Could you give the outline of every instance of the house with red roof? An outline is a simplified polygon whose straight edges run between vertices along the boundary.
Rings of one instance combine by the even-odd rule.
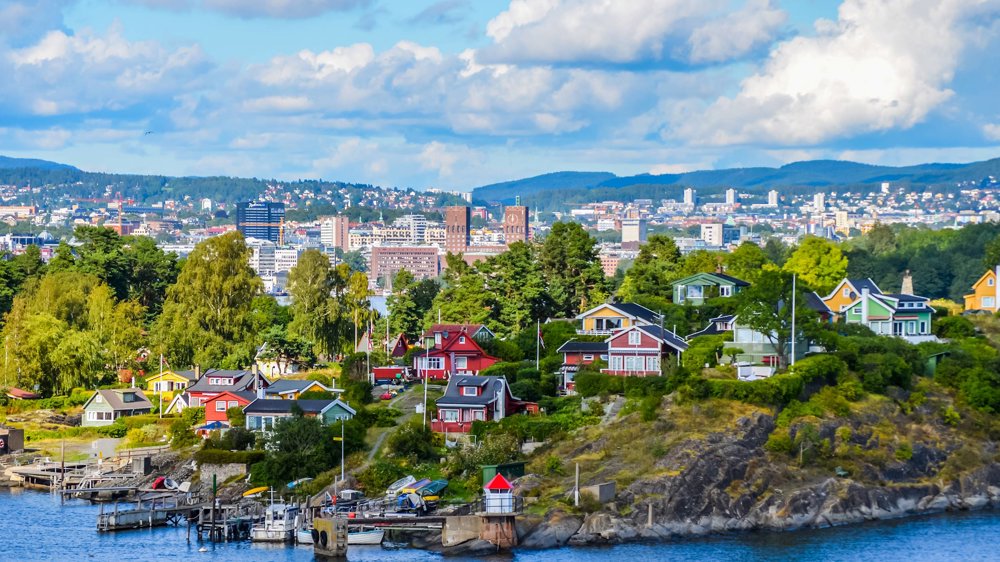
[[[205,410],[205,419],[206,423],[217,422],[221,422],[229,425],[227,410],[236,407],[244,408],[258,397],[255,392],[245,391],[236,391],[228,390],[206,399],[203,403]]]
[[[429,377],[434,380],[446,380],[455,375],[474,375],[498,362],[500,360],[486,353],[477,341],[476,334],[482,337],[487,329],[480,325],[453,325],[432,334],[434,344],[431,349],[414,357],[414,366],[418,377]]]
[[[495,334],[483,324],[435,324],[423,333],[421,337],[422,347],[425,349],[442,346],[450,339],[461,334],[471,337],[481,343],[491,340],[495,338]]]

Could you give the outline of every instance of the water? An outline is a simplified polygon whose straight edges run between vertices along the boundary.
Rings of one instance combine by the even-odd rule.
[[[948,514],[830,529],[789,533],[756,533],[674,541],[662,544],[629,545],[601,548],[567,548],[551,551],[522,551],[515,554],[490,557],[494,561],[541,562],[628,560],[647,562],[662,560],[677,561],[763,561],[768,560],[825,561],[956,561],[1000,560],[1000,553],[996,549],[996,538],[1000,536],[1000,511],[982,511],[970,513]],[[49,494],[17,490],[0,490],[0,561],[68,560],[135,561],[170,560],[308,561],[313,559],[311,548],[252,545],[248,543],[211,544],[186,541],[186,528],[162,528],[106,534],[98,534],[94,527],[99,508],[80,501],[71,501],[62,506]],[[461,559],[410,549],[385,549],[378,547],[350,547],[349,559],[363,561],[443,562]],[[197,552],[204,545],[209,552]]]

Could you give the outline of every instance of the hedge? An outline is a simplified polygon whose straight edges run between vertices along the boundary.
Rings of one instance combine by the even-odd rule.
[[[668,378],[660,376],[646,377],[620,376],[586,373],[578,373],[574,379],[576,391],[582,396],[587,397],[605,394],[622,394],[632,397],[640,397],[665,394],[667,390]]]
[[[742,381],[727,379],[723,380],[713,379],[706,381],[709,391],[709,396],[716,398],[723,398],[761,405],[783,405],[799,397],[804,387],[803,378],[798,375],[788,373],[775,375],[769,378],[755,381]]]
[[[195,452],[194,459],[200,464],[243,464],[248,465],[263,461],[266,455],[264,451],[230,451],[215,449],[205,449]]]
[[[790,373],[797,375],[802,379],[804,383],[810,383],[816,381],[824,381],[828,384],[836,384],[840,378],[844,376],[848,370],[847,364],[839,358],[833,355],[822,354],[807,357],[796,362],[796,364],[789,369]]]

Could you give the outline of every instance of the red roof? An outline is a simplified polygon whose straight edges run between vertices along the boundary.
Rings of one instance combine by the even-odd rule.
[[[423,337],[433,337],[434,333],[439,332],[437,333],[449,332],[449,334],[467,333],[473,335],[483,328],[483,324],[435,324],[429,329],[424,332]]]
[[[497,473],[491,481],[484,486],[484,489],[492,491],[508,491],[513,489],[512,485],[501,473]]]
[[[36,399],[40,397],[40,395],[14,387],[7,388],[7,395],[12,398],[17,399]]]

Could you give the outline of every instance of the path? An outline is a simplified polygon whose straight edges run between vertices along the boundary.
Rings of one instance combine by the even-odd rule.
[[[395,426],[384,429],[376,439],[367,456],[365,466],[372,462],[388,436],[395,428],[409,421],[414,417],[418,415],[413,408],[423,401],[423,387],[418,385],[389,402],[388,407],[398,408],[403,411],[403,415],[397,418]],[[433,385],[428,388],[428,401],[430,402],[442,393]],[[363,470],[363,466],[357,470]]]

